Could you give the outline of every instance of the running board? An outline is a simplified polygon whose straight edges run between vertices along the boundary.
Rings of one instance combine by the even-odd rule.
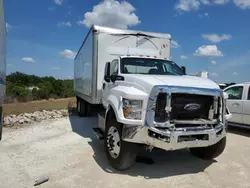
[[[93,131],[96,136],[99,140],[103,140],[104,139],[104,135],[103,131],[99,128],[93,128]]]

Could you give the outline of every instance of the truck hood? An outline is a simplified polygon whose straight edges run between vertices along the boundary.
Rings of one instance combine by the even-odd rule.
[[[190,76],[184,75],[185,76],[165,75],[126,75],[125,78],[126,81],[131,82],[136,86],[143,87],[145,92],[150,92],[153,86],[158,85],[176,86],[191,87],[201,88],[212,89],[219,89],[219,85],[214,82],[211,80],[204,78],[194,76]]]

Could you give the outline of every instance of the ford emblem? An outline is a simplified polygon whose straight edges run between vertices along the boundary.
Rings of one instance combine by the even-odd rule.
[[[186,104],[184,107],[185,110],[189,111],[193,111],[197,110],[201,108],[200,104],[194,103],[189,103],[191,104]]]

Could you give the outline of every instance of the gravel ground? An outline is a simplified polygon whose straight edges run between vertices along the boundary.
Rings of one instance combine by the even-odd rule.
[[[130,169],[121,173],[113,170],[107,163],[104,153],[103,142],[96,139],[90,128],[97,126],[97,120],[95,117],[87,118],[80,118],[75,116],[58,120],[47,120],[43,122],[21,127],[17,129],[4,128],[3,140],[0,143],[0,178],[0,188],[15,188],[32,187],[35,180],[41,177],[49,176],[49,181],[38,187],[61,188],[77,187],[82,188],[118,187],[135,188],[160,187],[177,188],[181,187],[188,188],[215,188],[219,187],[228,188],[243,188],[250,187],[250,131],[234,129],[228,135],[228,141],[226,149],[224,153],[213,161],[204,161],[194,157],[186,150],[167,152],[157,150],[149,154],[153,157],[155,163],[150,165],[138,163]]]

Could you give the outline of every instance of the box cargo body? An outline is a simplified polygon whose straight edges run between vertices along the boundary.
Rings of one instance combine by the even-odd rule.
[[[102,96],[101,92],[102,88],[102,80],[103,82],[105,64],[124,55],[131,55],[154,56],[164,58],[169,60],[170,56],[170,44],[171,38],[170,34],[156,33],[139,31],[115,29],[111,28],[96,26],[92,26],[85,39],[75,58],[74,65],[74,89],[76,96],[77,96],[92,104],[100,104]]]

